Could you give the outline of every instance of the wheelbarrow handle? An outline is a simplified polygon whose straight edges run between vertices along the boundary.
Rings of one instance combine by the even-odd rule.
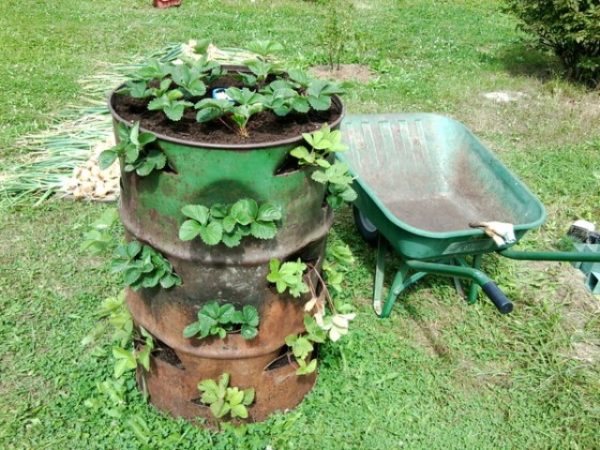
[[[484,273],[477,269],[466,267],[420,261],[421,260],[406,260],[405,264],[409,267],[415,270],[428,273],[434,273],[447,276],[465,278],[473,280],[480,285],[484,292],[502,314],[509,314],[513,309],[513,305],[510,301],[495,283]]]
[[[506,296],[503,292],[493,281],[489,281],[481,286],[483,291],[496,307],[500,313],[505,314],[512,312],[513,308],[513,304]]]

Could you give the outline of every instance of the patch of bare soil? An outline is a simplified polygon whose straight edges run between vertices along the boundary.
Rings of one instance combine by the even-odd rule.
[[[507,140],[516,146],[534,149],[551,146],[563,146],[583,142],[597,136],[598,127],[591,124],[600,124],[600,92],[587,92],[569,91],[535,82],[528,86],[521,86],[519,90],[521,95],[518,100],[502,103],[491,101],[483,95],[465,95],[455,111],[456,118],[466,123],[474,133],[483,137],[492,136],[502,136],[503,141]],[[499,152],[502,148],[493,148]]]
[[[418,319],[414,319],[412,323],[413,327],[412,337],[427,354],[432,357],[450,358],[450,349],[445,344],[441,336],[441,331],[443,326],[441,321],[437,320],[431,321],[427,321]]]
[[[561,307],[562,325],[572,340],[571,348],[565,356],[585,362],[595,363],[600,361],[600,336],[589,328],[589,323],[597,322],[600,317],[600,300],[590,293],[584,285],[584,275],[578,270],[569,265],[543,261],[536,262],[531,261],[520,263],[524,270],[541,273],[545,283],[550,283],[556,286],[556,292],[550,298],[546,289],[533,289],[527,293],[534,297],[538,296],[552,300]]]
[[[451,350],[446,344],[442,335],[444,328],[453,324],[461,320],[460,311],[452,310],[452,312],[446,307],[440,304],[439,299],[428,289],[422,287],[419,291],[420,302],[424,308],[431,308],[435,310],[435,318],[429,319],[422,318],[417,315],[413,315],[408,323],[410,328],[409,332],[412,339],[431,357],[444,358],[448,360],[452,360]],[[456,293],[456,301],[462,301],[458,293]]]
[[[329,65],[321,65],[312,67],[309,71],[314,77],[340,81],[355,81],[361,83],[367,83],[375,78],[375,74],[368,66],[360,64],[340,64],[334,66],[333,70]]]
[[[461,360],[457,365],[455,373],[455,380],[465,391],[476,390],[486,387],[494,387],[509,388],[512,383],[511,372],[512,368],[505,362],[498,361],[494,362],[488,362],[484,364],[480,361],[476,365],[473,361]]]

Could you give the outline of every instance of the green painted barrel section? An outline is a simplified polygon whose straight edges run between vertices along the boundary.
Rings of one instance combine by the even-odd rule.
[[[145,177],[139,177],[130,173],[123,176],[121,214],[125,226],[133,235],[167,253],[185,258],[218,260],[231,257],[243,251],[250,260],[258,257],[257,251],[274,248],[273,242],[247,238],[243,247],[230,249],[222,245],[209,247],[197,242],[183,242],[178,239],[178,228],[185,219],[180,210],[187,204],[202,204],[209,207],[216,203],[230,204],[242,198],[252,198],[260,204],[268,201],[281,209],[283,215],[278,234],[274,241],[283,245],[301,240],[303,236],[312,234],[316,226],[323,223],[328,213],[327,208],[322,205],[326,187],[310,179],[312,168],[303,168],[278,174],[278,170],[287,159],[289,152],[298,144],[292,144],[248,150],[236,150],[195,147],[159,140],[158,144],[166,156],[172,171],[156,171]],[[275,256],[282,256],[286,251],[275,252]]]

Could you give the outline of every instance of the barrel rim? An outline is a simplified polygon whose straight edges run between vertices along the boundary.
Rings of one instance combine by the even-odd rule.
[[[239,144],[222,144],[211,142],[202,142],[183,139],[154,132],[144,127],[140,126],[140,131],[145,132],[149,132],[157,136],[160,140],[176,144],[200,148],[206,148],[228,150],[250,150],[275,147],[301,143],[304,140],[302,135],[290,138],[257,143]],[[111,91],[108,95],[107,101],[109,110],[115,121],[129,125],[129,122],[119,115],[115,110],[113,106],[113,100],[116,94],[126,83],[121,83],[118,87]],[[338,127],[345,116],[346,110],[345,106],[338,95],[334,94],[331,98],[333,103],[338,107],[340,114],[338,118],[329,124],[330,128],[334,129]],[[224,66],[222,67],[243,71],[244,66]]]

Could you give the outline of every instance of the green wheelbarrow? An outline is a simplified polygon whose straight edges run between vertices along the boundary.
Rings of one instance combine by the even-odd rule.
[[[376,313],[381,317],[388,317],[396,299],[402,291],[429,273],[453,277],[462,291],[459,279],[468,279],[472,281],[467,294],[468,303],[476,303],[480,287],[502,314],[512,312],[513,304],[481,269],[482,255],[493,251],[511,259],[583,262],[600,262],[599,254],[573,252],[517,251],[510,248],[521,239],[526,232],[542,225],[546,217],[543,205],[516,176],[512,173],[462,124],[449,118],[433,114],[383,114],[379,115],[351,115],[345,118],[341,126],[343,138],[349,149],[337,157],[347,164],[355,179],[354,184],[358,197],[354,205],[355,222],[360,233],[369,242],[378,242],[378,249],[373,304]],[[470,224],[485,222],[512,224],[512,240],[499,244],[480,228],[472,228]],[[399,254],[402,260],[386,297],[382,302],[386,251],[390,247]]]

